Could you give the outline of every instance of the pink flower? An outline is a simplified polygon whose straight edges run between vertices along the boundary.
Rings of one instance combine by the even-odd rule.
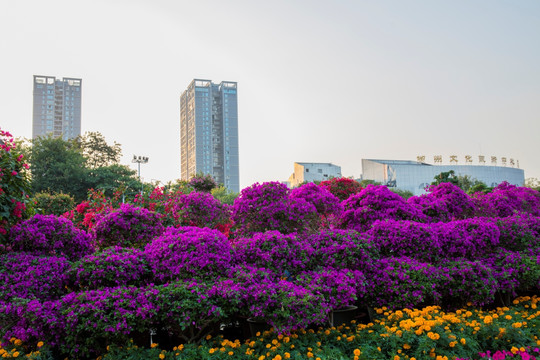
[[[18,174],[16,171],[12,171],[11,173],[14,177],[15,176]]]
[[[17,158],[16,160],[19,162],[22,161],[22,160],[24,156],[23,154],[20,154]]]

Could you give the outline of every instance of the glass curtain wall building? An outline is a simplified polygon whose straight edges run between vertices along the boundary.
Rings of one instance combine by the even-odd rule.
[[[194,79],[188,87],[182,94],[180,99],[181,173],[181,180],[188,180],[197,173],[211,174],[216,181],[234,192],[240,192],[239,177],[238,119],[237,92],[237,82],[223,82],[214,85],[211,80]]]
[[[34,75],[33,88],[33,127],[32,138],[49,135],[50,134],[54,137],[61,137],[65,140],[76,138],[81,132],[81,93],[82,79],[70,78],[56,79],[55,77]]]

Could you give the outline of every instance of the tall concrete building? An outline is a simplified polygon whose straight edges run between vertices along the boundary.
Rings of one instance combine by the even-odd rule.
[[[65,140],[75,138],[81,134],[81,94],[82,80],[75,78],[64,78],[61,80],[54,77],[34,75],[33,88],[33,126],[32,139],[41,136],[46,136],[50,134],[54,137],[61,137]]]
[[[240,192],[239,177],[238,117],[237,94],[237,83],[224,81],[219,84],[215,84],[210,80],[194,79],[182,94],[180,100],[181,105],[180,118],[181,129],[180,133],[181,143],[181,180],[188,180],[194,175],[199,172],[212,175],[216,181],[234,192]]]

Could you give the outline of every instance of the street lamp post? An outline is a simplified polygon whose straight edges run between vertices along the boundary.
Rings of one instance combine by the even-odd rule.
[[[140,171],[140,167],[141,163],[145,164],[148,163],[149,158],[144,156],[138,156],[134,155],[132,161],[132,163],[138,163],[138,176],[139,180],[141,183],[141,196],[143,192],[143,185],[141,180]]]

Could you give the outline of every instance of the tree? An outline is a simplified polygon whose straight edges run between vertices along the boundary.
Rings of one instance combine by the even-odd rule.
[[[102,190],[106,196],[112,197],[114,192],[119,189],[130,189],[133,191],[139,191],[141,188],[141,184],[136,176],[137,172],[125,165],[113,164],[112,165],[87,169],[88,175],[88,187]]]
[[[440,183],[444,183],[446,182],[451,183],[455,185],[458,185],[458,178],[453,170],[451,170],[447,172],[442,172],[434,177],[434,181],[430,184],[433,185],[439,185]]]
[[[67,141],[60,138],[49,137],[39,137],[32,140],[32,148],[30,154],[30,167],[32,179],[32,189],[34,193],[43,192],[63,193],[72,195],[76,201],[81,201],[85,199],[90,185],[88,181],[87,172],[85,165],[86,161],[78,145],[75,141]]]
[[[223,186],[219,186],[211,190],[211,194],[217,199],[221,201],[222,203],[230,205],[233,205],[234,201],[238,196],[239,194],[232,191]]]
[[[86,159],[86,164],[88,168],[93,169],[118,164],[122,154],[121,145],[115,142],[112,146],[107,143],[103,135],[99,132],[86,132],[83,136],[79,136],[76,141],[79,145],[83,155]]]

